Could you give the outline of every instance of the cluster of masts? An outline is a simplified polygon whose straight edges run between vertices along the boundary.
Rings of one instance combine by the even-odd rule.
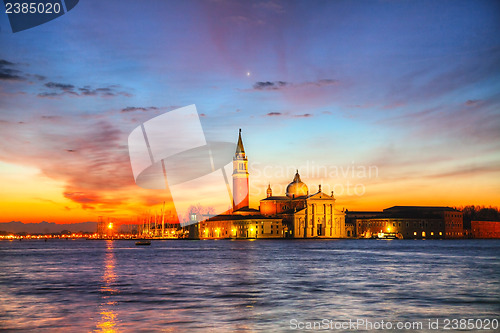
[[[174,236],[179,225],[176,223],[168,223],[173,220],[173,215],[169,211],[167,221],[165,219],[165,204],[164,202],[159,214],[156,212],[152,213],[148,212],[139,217],[138,218],[139,229],[138,230],[139,237],[146,238],[170,238]]]

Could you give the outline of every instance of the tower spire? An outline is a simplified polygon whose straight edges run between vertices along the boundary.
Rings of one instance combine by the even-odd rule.
[[[239,136],[236,151],[235,155],[237,156],[239,154],[245,154],[244,146],[243,145],[241,135],[241,127],[239,130]]]
[[[243,144],[241,134],[241,129],[239,129],[239,134],[237,146],[235,154],[233,158],[233,175],[232,173],[233,181],[233,211],[249,206],[249,181],[248,164],[248,160],[246,156]]]

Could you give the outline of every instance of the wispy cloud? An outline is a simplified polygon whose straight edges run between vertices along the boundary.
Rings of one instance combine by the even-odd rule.
[[[420,68],[400,76],[397,80],[394,81],[386,96],[386,100],[395,102],[402,101],[409,103],[429,100],[455,92],[497,75],[500,64],[500,47],[496,47],[485,50],[478,51],[471,56],[462,56],[459,64],[451,65],[455,63],[450,61],[450,65],[443,66],[443,59],[439,59],[435,64]]]
[[[480,104],[481,102],[481,100],[467,100],[464,104],[467,106],[476,106]]]
[[[457,177],[461,177],[474,175],[488,173],[500,173],[500,164],[493,164],[489,164],[470,166],[459,167],[447,172],[433,174],[428,176],[430,178],[438,178]]]
[[[257,82],[253,85],[253,89],[256,90],[278,90],[287,86],[289,83],[282,81],[277,81],[273,82],[267,81],[260,81],[262,82]]]
[[[74,90],[75,86],[70,84],[66,84],[51,82],[49,82],[45,84],[46,87],[55,89],[59,89],[65,91],[70,91]]]
[[[263,20],[259,19],[253,19],[243,15],[236,15],[234,16],[230,16],[226,19],[229,21],[234,24],[241,25],[246,25],[250,24],[255,25],[264,25],[265,23]]]
[[[292,88],[315,87],[322,87],[336,85],[340,82],[338,80],[328,79],[319,79],[321,80],[303,82],[297,83],[293,83],[282,81],[259,81],[255,83],[249,91],[272,91],[288,89]]]
[[[19,69],[21,65],[4,59],[0,59],[0,81],[6,81],[19,82],[26,81],[26,86],[35,84],[35,86],[40,84],[43,91],[37,94],[38,97],[47,98],[54,98],[62,96],[84,97],[86,96],[109,97],[115,97],[119,96],[124,97],[130,97],[133,95],[118,85],[110,85],[98,87],[93,87],[89,85],[86,85],[79,87],[73,84],[50,81],[44,83],[47,79],[47,77],[42,75],[25,72]],[[23,94],[27,92],[15,92],[9,91],[7,92],[0,90],[0,93],[12,96],[16,94]]]
[[[378,123],[393,126],[400,128],[404,127],[408,129],[408,134],[415,138],[421,139],[436,138],[441,137],[456,140],[463,142],[462,149],[481,143],[484,149],[499,142],[500,138],[500,121],[498,121],[498,106],[500,103],[500,94],[497,94],[481,100],[474,100],[470,99],[463,102],[433,106],[419,111],[409,113],[405,113],[382,120]]]
[[[82,192],[63,192],[64,196],[69,199],[75,202],[85,204],[98,202],[100,201],[100,197],[94,194],[89,194]]]
[[[38,166],[43,175],[62,182],[63,186],[62,196],[84,208],[99,211],[106,209],[113,209],[121,205],[126,205],[130,202],[141,202],[143,195],[153,196],[152,194],[135,186],[131,173],[126,140],[128,129],[121,124],[114,123],[108,120],[104,121],[84,118],[77,115],[59,116],[46,115],[31,118],[23,124],[7,122],[0,122],[0,131],[6,144],[0,147],[0,158],[14,163]],[[157,203],[162,202],[166,198],[165,193],[157,193]],[[54,131],[54,121],[58,122],[57,131]],[[32,140],[33,134],[38,140]],[[24,130],[19,130],[22,125]]]
[[[37,74],[32,74],[21,70],[22,64],[14,63],[4,59],[0,59],[0,81],[32,81],[30,80],[42,81],[47,80],[45,76]]]
[[[298,118],[308,118],[313,116],[313,114],[309,113],[301,114],[297,114],[278,112],[270,112],[265,115],[267,117],[279,117]]]
[[[159,108],[154,106],[146,107],[137,107],[129,106],[124,108],[120,111],[123,113],[140,111],[145,112],[153,110],[158,110]]]
[[[133,95],[125,91],[118,85],[113,85],[102,87],[94,88],[88,85],[81,87],[76,87],[75,85],[63,83],[51,82],[44,83],[44,87],[49,89],[48,91],[42,92],[37,95],[40,97],[57,97],[65,95],[74,96],[90,96],[109,97],[113,97],[118,96],[129,97]]]
[[[120,86],[116,85],[110,85],[112,86],[97,88],[92,88],[89,86],[85,86],[83,87],[78,89],[80,93],[80,95],[85,96],[93,96],[112,97],[119,96],[130,97],[133,95],[123,90],[120,90]]]
[[[3,59],[0,59],[0,80],[15,81],[22,81],[26,79],[23,75],[21,71],[13,68],[11,68],[16,66],[17,65],[13,63]]]
[[[64,117],[57,115],[42,115],[40,118],[45,121],[55,122],[59,122],[63,121]]]
[[[262,9],[273,12],[278,14],[282,14],[286,12],[283,6],[276,1],[270,0],[272,1],[263,1],[254,3],[253,6],[255,8]]]

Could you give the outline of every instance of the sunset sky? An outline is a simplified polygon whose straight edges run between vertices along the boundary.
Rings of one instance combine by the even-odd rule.
[[[84,0],[66,14],[43,25],[13,34],[3,8],[0,17],[0,221],[45,222],[62,223],[96,221],[98,216],[114,217],[122,222],[135,222],[137,214],[159,210],[164,200],[171,204],[165,191],[142,189],[134,183],[126,141],[130,132],[146,120],[179,107],[196,104],[207,139],[236,142],[240,127],[250,167],[251,206],[257,208],[269,182],[275,195],[283,195],[297,168],[310,191],[335,189],[338,207],[353,210],[378,210],[395,205],[500,205],[500,3],[496,1],[99,1]]]

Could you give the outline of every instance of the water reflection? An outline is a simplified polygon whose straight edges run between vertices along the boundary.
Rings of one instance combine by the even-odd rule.
[[[104,273],[101,280],[102,281],[102,285],[100,289],[101,301],[99,308],[101,317],[99,322],[97,324],[94,332],[103,332],[110,333],[119,332],[116,328],[117,320],[117,316],[114,309],[116,302],[112,300],[112,296],[118,293],[118,290],[114,286],[116,280],[115,267],[114,245],[113,241],[109,240],[106,243],[106,251],[104,264],[105,266]]]
[[[489,319],[497,318],[500,311],[500,282],[500,240],[414,241],[321,241],[297,241],[260,240],[256,241],[157,241],[150,247],[136,247],[132,241],[73,241],[0,243],[0,330],[44,333],[61,332],[235,332],[290,332],[290,320],[345,320],[361,318],[372,321],[420,321],[426,323],[428,319],[463,318],[464,314],[470,318]]]

